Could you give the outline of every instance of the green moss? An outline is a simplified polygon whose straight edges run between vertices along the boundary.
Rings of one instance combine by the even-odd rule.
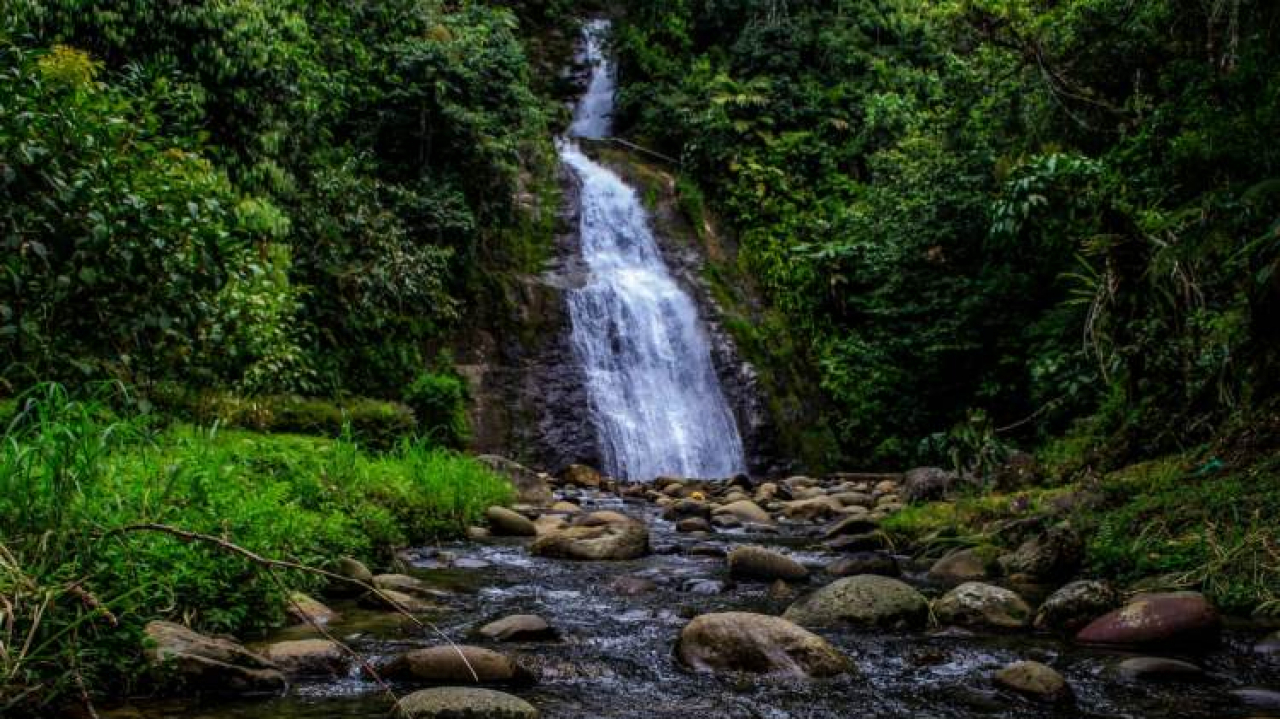
[[[1201,589],[1227,611],[1280,614],[1280,501],[1280,458],[1268,458],[1249,468],[1212,472],[1214,464],[1199,457],[1175,456],[1126,468],[1108,475],[1100,485],[1107,502],[1102,510],[1080,514],[1079,523],[1089,530],[1088,560],[1093,571],[1128,582],[1142,582],[1150,587]]]

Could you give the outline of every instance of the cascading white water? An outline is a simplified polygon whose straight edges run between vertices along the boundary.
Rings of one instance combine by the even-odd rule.
[[[560,158],[581,180],[580,232],[583,256],[589,272],[586,284],[568,295],[574,352],[585,371],[588,391],[606,470],[615,477],[646,481],[662,475],[703,478],[728,477],[746,469],[742,440],[713,368],[708,339],[691,298],[673,280],[658,249],[648,217],[636,193],[620,177],[588,158],[572,138],[603,138],[609,136],[614,90],[613,70],[600,44],[608,23],[597,22],[587,26],[587,59],[593,67],[589,89],[576,109],[569,138],[558,141]]]

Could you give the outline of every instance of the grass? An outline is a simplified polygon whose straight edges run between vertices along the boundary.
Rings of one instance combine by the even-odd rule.
[[[999,541],[992,531],[1001,521],[1055,513],[1068,520],[1087,539],[1085,572],[1135,590],[1190,589],[1203,592],[1227,613],[1280,616],[1280,457],[1261,455],[1238,467],[1224,466],[1199,450],[1126,467],[1106,475],[1055,488],[1036,488],[1012,494],[983,494],[942,502],[911,506],[885,521],[882,528],[898,546],[912,546],[921,556],[936,557],[953,548],[984,545]],[[1055,500],[1074,494],[1085,500],[1071,503],[1072,509],[1055,509]]]
[[[287,590],[318,591],[321,580],[308,573],[281,573],[276,585],[243,559],[161,535],[120,532],[122,528],[141,523],[161,523],[219,537],[269,557],[325,568],[346,554],[377,564],[399,548],[458,533],[492,505],[511,501],[511,485],[469,458],[406,440],[385,453],[373,453],[348,440],[204,429],[186,425],[158,428],[143,418],[119,418],[101,402],[75,400],[59,387],[47,387],[29,398],[0,438],[0,714],[50,711],[82,691],[130,691],[142,677],[140,633],[146,622],[160,617],[185,622],[201,630],[242,634],[282,623]]]

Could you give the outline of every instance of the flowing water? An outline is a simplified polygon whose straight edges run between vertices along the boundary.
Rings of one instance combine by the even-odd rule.
[[[1203,682],[1135,683],[1117,679],[1113,666],[1124,655],[1078,647],[1046,635],[969,633],[955,630],[921,631],[838,630],[821,633],[856,663],[856,674],[827,680],[700,675],[683,670],[672,654],[680,630],[692,615],[733,610],[780,614],[787,601],[771,599],[764,584],[734,584],[727,579],[724,559],[689,552],[695,544],[728,548],[745,543],[775,546],[815,569],[839,556],[817,545],[803,528],[784,528],[783,535],[752,535],[733,529],[708,539],[677,533],[652,506],[589,493],[574,498],[587,509],[620,509],[649,522],[656,554],[626,562],[573,562],[529,556],[526,540],[495,539],[482,543],[457,543],[418,551],[414,575],[451,594],[442,600],[442,611],[426,616],[454,641],[481,644],[509,654],[541,674],[533,687],[497,687],[534,703],[545,719],[1163,719],[1234,719],[1275,716],[1275,712],[1245,710],[1228,692],[1239,687],[1276,685],[1280,667],[1250,656],[1249,643],[1258,633],[1228,633],[1222,645],[1189,658],[1208,670]],[[372,719],[389,716],[390,700],[378,685],[354,673],[345,679],[304,681],[283,698],[200,702],[195,699],[138,705],[107,719]],[[365,612],[339,603],[343,617],[330,631],[375,662],[411,649],[441,643],[434,633],[407,625],[395,615]],[[1004,664],[1025,658],[1048,662],[1064,674],[1076,694],[1072,705],[1044,705],[995,690],[989,676]],[[562,633],[560,641],[497,645],[476,639],[473,633],[483,623],[515,613],[539,613]],[[651,591],[634,597],[612,586],[618,578],[639,576],[655,583]],[[311,636],[304,627],[271,638],[277,640]],[[392,689],[401,696],[422,686],[397,683]],[[939,591],[921,582],[921,588],[935,596]]]
[[[609,136],[614,90],[613,69],[600,44],[608,25],[596,22],[588,27],[586,57],[593,67],[589,89],[577,108],[569,136],[558,143],[561,160],[580,181],[580,234],[583,258],[589,273],[585,285],[568,293],[574,352],[583,368],[605,471],[624,479],[649,480],[661,475],[710,478],[731,476],[746,469],[742,441],[712,364],[709,340],[692,299],[673,279],[662,257],[647,214],[636,191],[614,173],[588,158],[574,138],[598,139]]]

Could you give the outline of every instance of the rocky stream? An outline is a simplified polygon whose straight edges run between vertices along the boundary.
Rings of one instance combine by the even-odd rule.
[[[113,718],[285,719],[387,716],[399,706],[405,716],[460,717],[803,719],[824,717],[1168,717],[1215,719],[1279,715],[1280,637],[1221,618],[1198,594],[1123,595],[1098,582],[1031,581],[1025,574],[994,576],[960,551],[929,564],[887,545],[876,524],[902,507],[900,478],[839,475],[821,480],[800,477],[756,485],[749,482],[616,484],[582,468],[572,468],[539,506],[491,510],[489,528],[473,528],[470,540],[403,552],[391,575],[363,576],[364,568],[344,564],[347,571],[384,590],[422,620],[421,627],[367,595],[306,605],[323,630],[361,657],[356,661],[306,623],[238,649],[244,655],[203,660],[189,637],[173,646],[196,691],[179,701],[140,702],[109,713]],[[1000,562],[1007,569],[1060,570],[1061,546],[1051,530],[1034,536]],[[256,686],[265,693],[228,697],[224,689]]]

